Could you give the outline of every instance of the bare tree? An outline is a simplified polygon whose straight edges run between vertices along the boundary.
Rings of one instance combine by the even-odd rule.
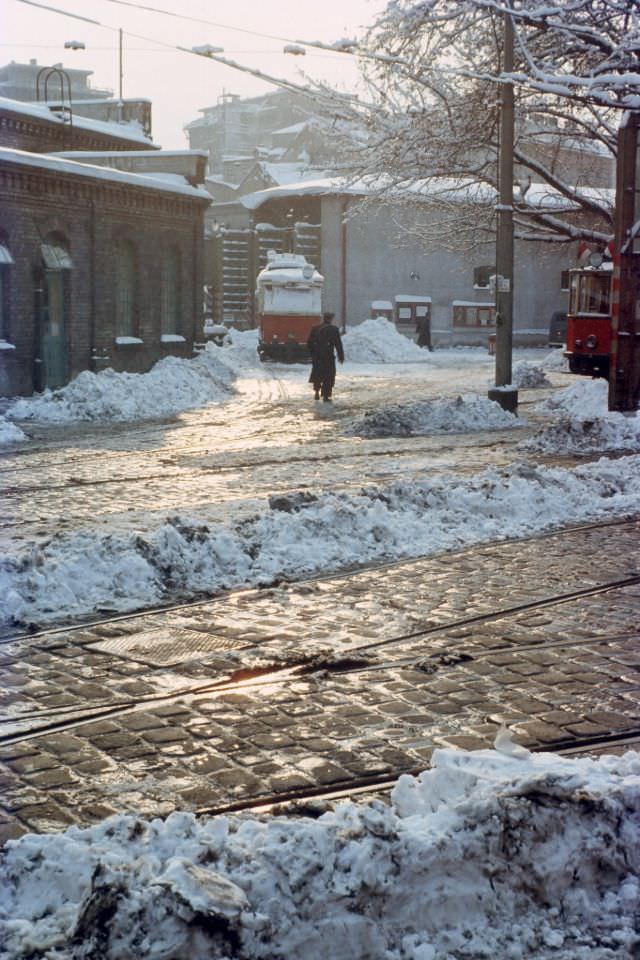
[[[342,140],[341,155],[345,172],[366,182],[369,194],[416,207],[418,197],[429,207],[429,215],[420,218],[421,239],[459,247],[488,239],[493,230],[493,209],[497,179],[498,109],[501,87],[506,81],[515,84],[518,118],[515,151],[517,188],[514,222],[518,238],[560,243],[581,239],[604,245],[612,234],[613,178],[617,127],[622,110],[640,106],[640,5],[633,0],[415,0],[394,0],[372,26],[359,48],[366,95],[356,100],[341,99],[333,115],[333,130]],[[516,67],[508,75],[501,69],[501,18],[506,12],[513,17],[516,37]]]

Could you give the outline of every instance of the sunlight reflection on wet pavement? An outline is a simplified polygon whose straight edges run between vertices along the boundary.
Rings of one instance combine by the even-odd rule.
[[[0,522],[5,549],[10,553],[62,532],[83,529],[118,532],[154,527],[169,513],[179,511],[208,522],[240,520],[263,508],[266,497],[297,489],[349,489],[370,482],[444,471],[472,472],[490,465],[501,466],[513,460],[513,446],[523,435],[523,430],[488,431],[485,443],[480,434],[366,439],[343,435],[348,420],[385,404],[439,398],[473,390],[483,395],[492,377],[492,358],[474,357],[472,366],[433,368],[380,365],[380,375],[362,375],[355,364],[339,370],[334,404],[315,403],[307,381],[307,367],[268,366],[258,377],[237,380],[237,394],[228,402],[182,413],[173,420],[107,424],[26,425],[31,444],[2,456],[0,466],[6,492]],[[541,399],[546,391],[535,391],[535,400]]]

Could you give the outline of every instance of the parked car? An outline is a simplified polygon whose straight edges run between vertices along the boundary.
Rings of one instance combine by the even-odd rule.
[[[549,337],[548,344],[552,347],[562,347],[566,344],[567,328],[567,316],[566,312],[559,311],[555,311],[552,315],[549,327]]]

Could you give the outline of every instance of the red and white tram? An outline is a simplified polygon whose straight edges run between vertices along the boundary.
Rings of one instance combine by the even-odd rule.
[[[256,291],[259,332],[258,354],[263,361],[305,362],[310,359],[306,344],[312,327],[320,323],[322,319],[322,297],[324,278],[302,255],[269,251],[267,266],[258,274]]]

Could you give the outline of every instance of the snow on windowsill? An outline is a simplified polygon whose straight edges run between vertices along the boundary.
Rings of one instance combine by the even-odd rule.
[[[184,336],[176,334],[163,334],[161,337],[161,342],[166,343],[171,343],[186,342],[186,338]]]
[[[0,350],[14,350],[16,349],[15,345],[3,339],[0,339]]]
[[[141,339],[136,337],[126,336],[120,336],[115,338],[115,343],[118,345],[127,345],[142,344],[145,342]]]

